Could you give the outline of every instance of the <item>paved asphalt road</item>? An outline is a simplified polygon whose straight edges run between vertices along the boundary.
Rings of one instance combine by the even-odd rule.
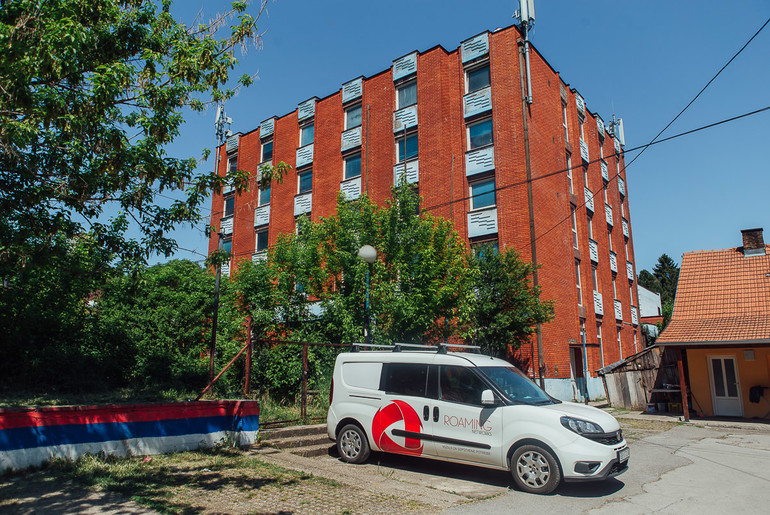
[[[683,514],[770,513],[770,432],[718,427],[699,427],[695,425],[682,425],[660,434],[653,435],[631,443],[632,461],[628,472],[614,479],[599,483],[564,484],[551,496],[538,496],[512,490],[493,499],[452,507],[446,513],[478,514],[501,513],[589,513],[625,514],[660,513]]]

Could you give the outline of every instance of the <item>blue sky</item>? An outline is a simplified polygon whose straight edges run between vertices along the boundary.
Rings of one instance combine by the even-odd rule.
[[[613,0],[536,0],[536,24],[530,40],[567,82],[582,94],[589,109],[609,121],[613,113],[624,119],[627,150],[647,143],[671,120],[770,17],[770,3],[766,0],[675,0],[621,1]],[[249,49],[232,76],[258,73],[258,80],[225,105],[234,132],[252,131],[263,119],[293,111],[298,103],[313,96],[323,97],[339,89],[341,84],[360,75],[369,76],[389,67],[394,59],[414,50],[424,51],[439,44],[450,50],[477,33],[513,24],[512,15],[518,4],[515,0],[464,1],[448,0],[271,0],[258,26],[265,32],[261,50]],[[680,263],[683,251],[741,246],[740,229],[763,227],[770,242],[770,110],[760,114],[651,147],[626,170],[637,270],[650,269],[664,251]],[[770,105],[770,26],[759,35],[662,137],[669,136]],[[170,152],[180,157],[199,156],[202,147],[214,148],[214,109],[190,114]],[[207,254],[207,240],[199,229],[185,229],[175,233],[180,247],[176,257],[198,260],[203,258],[180,248]],[[186,0],[175,5],[181,16],[192,16],[200,10],[206,18],[224,9],[228,3],[220,0]],[[625,159],[629,163],[638,152],[630,152]]]

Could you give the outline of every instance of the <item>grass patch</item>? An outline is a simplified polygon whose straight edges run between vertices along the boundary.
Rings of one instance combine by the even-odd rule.
[[[50,406],[121,404],[130,403],[163,402],[184,401],[196,398],[199,392],[188,390],[187,391],[174,388],[151,388],[141,389],[121,388],[119,389],[98,389],[85,392],[48,390],[44,391],[28,390],[0,391],[0,408],[20,408]]]
[[[75,461],[55,460],[47,469],[55,476],[73,480],[85,486],[115,492],[138,503],[163,513],[190,513],[204,510],[215,494],[226,498],[251,497],[263,489],[280,489],[302,483],[320,481],[312,476],[263,462],[238,449],[219,448],[210,450],[158,455],[145,458],[139,457],[120,458],[116,457],[85,455]],[[324,480],[323,484],[327,487],[340,486],[335,482]]]

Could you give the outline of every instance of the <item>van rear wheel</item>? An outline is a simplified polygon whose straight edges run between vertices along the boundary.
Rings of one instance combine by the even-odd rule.
[[[363,463],[370,456],[370,450],[366,436],[363,430],[358,426],[354,424],[348,424],[342,428],[337,437],[337,448],[341,458],[346,462],[356,464]]]
[[[549,494],[558,486],[561,480],[561,472],[555,459],[549,451],[537,445],[524,445],[516,450],[511,458],[510,468],[515,483],[522,491],[538,494]]]

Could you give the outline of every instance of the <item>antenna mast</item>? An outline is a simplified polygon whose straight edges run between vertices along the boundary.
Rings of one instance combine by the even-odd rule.
[[[526,100],[528,105],[533,103],[530,66],[530,44],[528,34],[530,29],[534,26],[535,18],[534,0],[519,0],[519,9],[515,12],[513,17],[519,19],[519,26],[524,35],[524,53],[526,66],[527,92]]]

